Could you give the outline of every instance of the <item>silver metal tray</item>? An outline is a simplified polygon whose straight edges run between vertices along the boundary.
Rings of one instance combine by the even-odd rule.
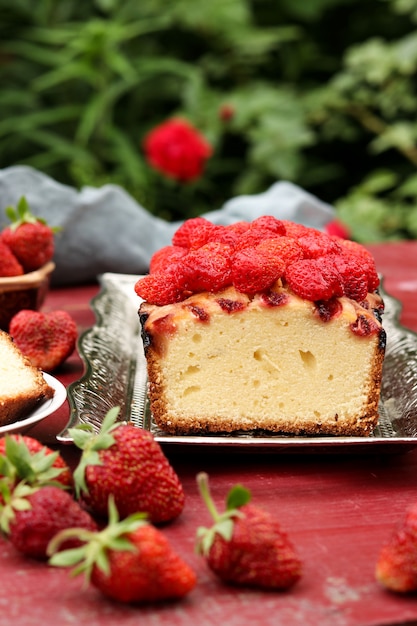
[[[140,302],[133,289],[138,276],[107,273],[100,276],[101,290],[91,304],[96,317],[96,323],[80,337],[78,347],[85,369],[83,376],[69,387],[70,420],[65,430],[58,435],[58,440],[64,444],[72,441],[68,429],[78,424],[90,424],[97,432],[107,411],[114,406],[121,406],[119,417],[121,421],[130,421],[139,427],[150,430],[161,444],[226,447],[250,451],[311,452],[380,451],[402,452],[417,446],[417,335],[401,326],[398,321],[401,304],[382,290],[386,308],[383,321],[387,336],[387,346],[384,364],[379,425],[369,437],[336,437],[280,436],[263,432],[251,432],[215,435],[170,435],[160,430],[153,422],[147,402],[147,382],[146,365],[140,333],[138,310]]]

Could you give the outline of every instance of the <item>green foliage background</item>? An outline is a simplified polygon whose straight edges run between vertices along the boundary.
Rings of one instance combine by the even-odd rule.
[[[0,0],[0,167],[26,163],[65,183],[78,187],[113,182],[121,185],[149,210],[166,219],[184,219],[221,206],[228,199],[238,194],[262,192],[278,179],[290,180],[334,205],[356,239],[363,242],[417,237],[417,0],[147,0],[12,0]],[[150,170],[143,157],[142,140],[148,130],[173,115],[185,116],[203,132],[215,148],[202,179],[191,185],[179,185]],[[227,122],[218,113],[224,104],[232,106],[235,113]]]

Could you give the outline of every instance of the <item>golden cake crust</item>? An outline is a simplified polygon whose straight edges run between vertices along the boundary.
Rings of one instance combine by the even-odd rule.
[[[0,330],[0,425],[6,425],[24,418],[42,402],[53,397],[55,391],[46,381],[41,371],[32,365],[29,359],[23,355],[8,333]]]

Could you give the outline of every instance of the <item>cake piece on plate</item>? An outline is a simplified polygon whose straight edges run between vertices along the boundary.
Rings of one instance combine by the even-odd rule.
[[[47,399],[52,398],[54,394],[53,388],[46,382],[41,371],[32,365],[28,358],[24,356],[15,344],[8,333],[0,330],[0,426],[5,425],[24,418],[42,402]]]
[[[283,434],[359,436],[368,435],[376,425],[386,338],[381,322],[383,303],[377,291],[379,280],[372,256],[363,246],[299,225],[267,217],[231,226],[214,226],[201,217],[186,221],[174,235],[172,244],[153,255],[149,274],[136,282],[135,291],[144,300],[139,311],[148,370],[150,406],[155,422],[166,432],[181,434],[263,430]]]

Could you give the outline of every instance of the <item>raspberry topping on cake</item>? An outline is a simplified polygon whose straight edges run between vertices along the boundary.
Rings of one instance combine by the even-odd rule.
[[[360,244],[298,224],[268,216],[263,216],[251,222],[240,222],[226,226],[215,225],[203,217],[193,218],[184,222],[173,235],[172,244],[156,252],[150,261],[150,274],[138,280],[135,286],[136,293],[148,303],[161,306],[183,301],[193,294],[204,292],[218,293],[229,287],[233,287],[238,291],[251,297],[258,293],[267,296],[277,284],[306,300],[323,303],[343,296],[360,303],[366,299],[368,293],[373,293],[380,283],[372,255]],[[334,311],[334,306],[321,306],[321,310]]]

